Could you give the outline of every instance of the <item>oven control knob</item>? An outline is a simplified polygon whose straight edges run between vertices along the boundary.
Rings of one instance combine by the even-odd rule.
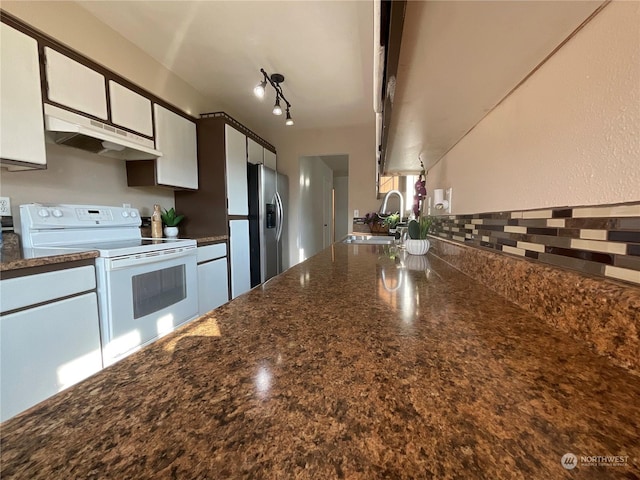
[[[63,216],[63,214],[61,210],[59,209],[54,209],[52,212],[53,216],[57,218],[59,218]]]
[[[129,213],[126,211],[122,211],[122,216],[125,218],[129,217]]]
[[[137,216],[137,215],[136,211],[132,211],[131,210],[130,215],[132,218],[136,218]]]
[[[45,218],[50,216],[49,211],[45,209],[40,209],[38,212],[38,214],[39,216]]]

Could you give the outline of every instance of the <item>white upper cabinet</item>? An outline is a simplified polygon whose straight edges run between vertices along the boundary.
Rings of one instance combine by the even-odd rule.
[[[277,171],[277,165],[276,154],[267,149],[264,149],[264,164],[269,168],[275,171]]]
[[[101,119],[107,120],[107,109],[105,77],[101,74],[84,65],[45,46],[47,85],[48,83],[48,98],[52,101],[75,110],[89,114]]]
[[[248,215],[248,198],[247,175],[247,140],[246,136],[229,125],[225,125],[225,143],[226,171],[228,210],[228,215]]]
[[[259,144],[252,139],[247,137],[247,150],[248,162],[252,164],[264,164],[264,148]]]
[[[156,160],[157,184],[192,189],[198,189],[197,146],[197,136],[195,123],[159,105],[154,104],[154,110],[156,133],[156,148],[164,154]]]
[[[46,160],[40,75],[37,43],[36,40],[2,23],[0,31],[0,54],[2,62],[0,69],[0,158],[8,160],[31,163],[35,165],[46,165]]]
[[[109,88],[112,122],[123,127],[128,128],[149,137],[153,137],[152,106],[152,102],[148,99],[129,89],[111,80],[109,80]]]

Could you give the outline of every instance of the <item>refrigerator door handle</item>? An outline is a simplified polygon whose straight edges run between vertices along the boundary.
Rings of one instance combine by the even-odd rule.
[[[280,195],[276,191],[275,196],[277,211],[277,226],[276,237],[277,241],[280,241],[282,233],[283,227],[283,214],[284,216],[282,201]]]

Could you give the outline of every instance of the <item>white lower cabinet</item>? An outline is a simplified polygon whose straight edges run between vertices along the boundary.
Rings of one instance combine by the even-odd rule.
[[[102,366],[97,300],[95,292],[85,294],[13,313],[0,317],[0,421],[6,420],[87,377],[101,370]]]
[[[230,254],[231,276],[231,285],[232,299],[251,289],[250,266],[249,222],[248,220],[233,220],[229,222],[230,239]]]
[[[101,370],[102,362],[97,298],[95,290],[95,270],[93,266],[84,266],[2,280],[0,284],[1,309],[0,322],[0,421],[6,420],[70,386]]]
[[[217,244],[198,248],[198,297],[199,315],[203,315],[208,312],[229,301],[228,288],[227,253],[226,248],[226,244]]]

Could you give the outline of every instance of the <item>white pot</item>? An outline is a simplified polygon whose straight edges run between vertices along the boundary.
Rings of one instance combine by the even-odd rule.
[[[425,255],[407,255],[405,261],[405,266],[408,270],[421,271],[425,271],[430,269],[430,263],[428,257]]]
[[[430,243],[428,239],[407,239],[405,242],[405,247],[408,254],[415,255],[422,255],[426,254],[430,247]]]
[[[166,226],[165,225],[164,230],[165,237],[170,238],[174,238],[178,236],[178,227],[176,226],[174,227]]]

